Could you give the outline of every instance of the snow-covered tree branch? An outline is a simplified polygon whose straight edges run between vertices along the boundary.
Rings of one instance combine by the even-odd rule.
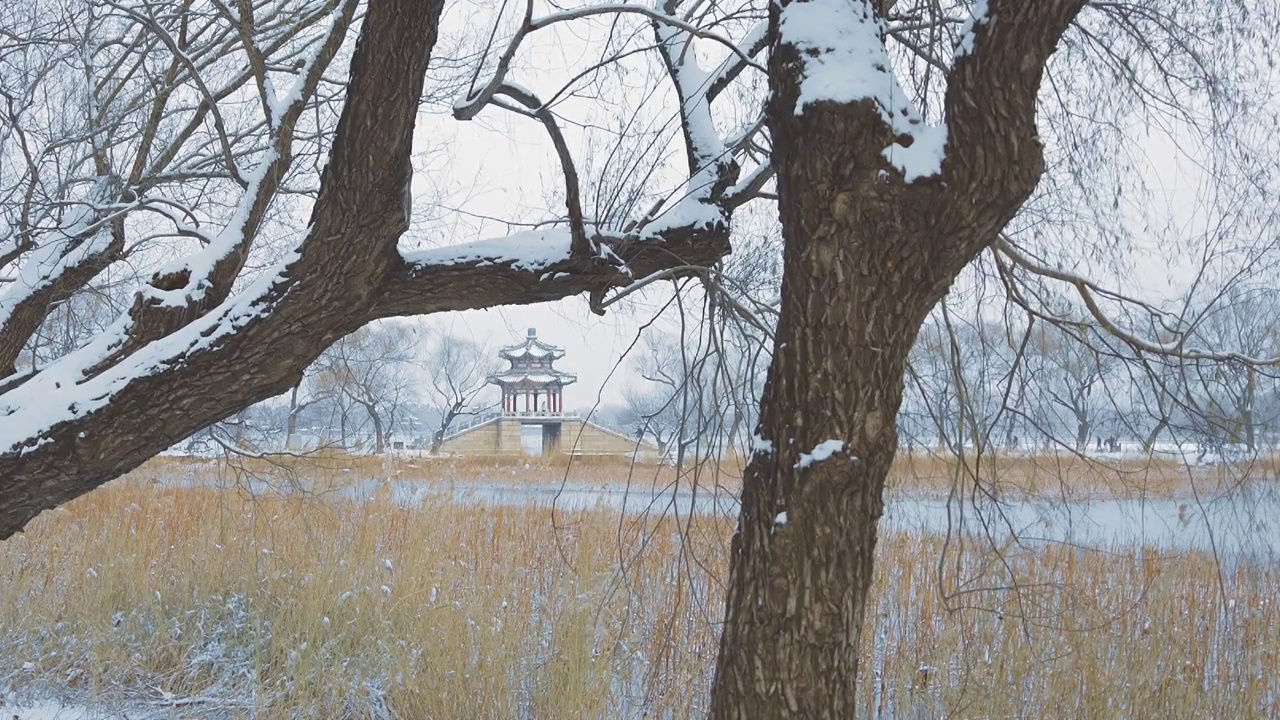
[[[760,47],[758,38],[745,46],[673,13],[624,7],[608,10],[666,30],[660,52],[681,108],[677,116],[690,146],[689,177],[679,192],[617,229],[586,220],[577,197],[577,176],[553,110],[520,86],[504,63],[475,109],[508,97],[548,127],[569,181],[569,222],[541,230],[431,250],[401,251],[397,245],[408,223],[411,137],[442,6],[391,0],[245,3],[194,0],[164,7],[121,0],[25,28],[51,48],[44,54],[7,54],[4,70],[26,96],[57,91],[80,113],[57,121],[10,101],[13,124],[4,138],[5,256],[15,273],[0,299],[0,359],[7,370],[0,395],[3,492],[0,535],[15,533],[32,515],[91,489],[214,421],[297,385],[303,371],[329,344],[377,318],[553,300],[588,292],[595,298],[667,267],[708,267],[728,252],[731,208],[725,193],[737,180],[737,164],[711,124],[709,88],[685,37],[710,38],[737,59],[719,71],[718,93]],[[154,269],[141,276],[125,313],[67,354],[17,367],[28,341],[56,307],[123,262]],[[329,156],[315,192],[296,158],[301,151]],[[599,14],[594,10],[533,22],[528,32]],[[289,229],[313,195],[305,232]],[[342,49],[356,27],[360,36],[353,52]],[[349,62],[345,88],[331,78]]]

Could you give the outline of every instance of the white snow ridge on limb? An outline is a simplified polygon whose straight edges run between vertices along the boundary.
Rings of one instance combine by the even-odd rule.
[[[891,132],[907,143],[895,142],[884,148],[882,156],[901,172],[908,183],[940,174],[948,135],[946,125],[933,126],[926,123],[896,79],[884,42],[885,26],[868,1],[859,3],[861,11],[852,11],[847,0],[810,0],[789,4],[782,12],[779,26],[782,42],[796,48],[805,68],[794,113],[802,114],[809,105],[821,102],[848,104],[871,99]]]
[[[810,453],[801,453],[800,459],[795,467],[802,469],[806,469],[813,465],[827,460],[836,454],[844,450],[845,444],[842,440],[829,439],[817,444]]]

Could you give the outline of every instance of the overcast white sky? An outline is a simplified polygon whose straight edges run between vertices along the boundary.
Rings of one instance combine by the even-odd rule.
[[[543,126],[530,119],[490,106],[473,122],[460,122],[443,113],[427,112],[420,116],[415,161],[415,225],[402,242],[403,247],[447,245],[503,235],[514,229],[497,219],[533,223],[565,213],[555,198],[563,183],[559,164]],[[565,348],[567,356],[557,365],[578,375],[578,383],[566,391],[566,406],[572,408],[589,408],[600,395],[605,403],[617,402],[632,373],[619,371],[606,385],[606,380],[635,338],[639,324],[652,317],[642,310],[667,294],[661,287],[634,302],[615,304],[603,318],[590,312],[584,297],[548,304],[440,314],[418,319],[427,328],[471,338],[494,347],[521,341],[530,327],[537,327],[540,338]],[[575,71],[599,59],[591,53],[606,23],[579,22],[550,28],[531,37],[519,55],[510,78],[546,99]],[[617,109],[597,100],[561,104],[556,112],[604,123],[619,120]],[[456,5],[442,27],[442,44],[448,52],[461,24],[488,28],[487,8],[472,16]],[[570,124],[562,128],[580,165],[585,159],[587,138]],[[664,86],[651,107],[674,109]],[[683,148],[678,138],[669,150],[682,158]],[[661,182],[674,187],[683,179],[672,175]],[[438,208],[442,204],[463,212]]]

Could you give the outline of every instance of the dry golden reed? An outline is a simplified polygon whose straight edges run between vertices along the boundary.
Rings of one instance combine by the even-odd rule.
[[[730,519],[621,517],[605,510],[559,514],[543,508],[467,507],[429,501],[421,507],[399,508],[384,494],[360,501],[167,487],[134,481],[115,483],[35,520],[26,533],[0,545],[0,688],[25,696],[56,695],[113,708],[164,708],[181,717],[518,718],[693,718],[705,716],[722,608]],[[1138,547],[1091,553],[1057,545],[995,553],[977,545],[956,556],[937,536],[906,532],[882,539],[858,691],[867,717],[1274,718],[1280,696],[1280,580],[1274,567],[1218,564],[1198,553],[1168,558]]]

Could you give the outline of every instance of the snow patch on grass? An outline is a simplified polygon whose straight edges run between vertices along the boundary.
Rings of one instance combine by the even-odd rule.
[[[37,704],[11,707],[6,705],[0,708],[0,717],[9,716],[15,720],[87,720],[93,717],[104,717],[100,714],[95,716],[87,708],[72,706],[67,706],[54,702],[42,702]]]

